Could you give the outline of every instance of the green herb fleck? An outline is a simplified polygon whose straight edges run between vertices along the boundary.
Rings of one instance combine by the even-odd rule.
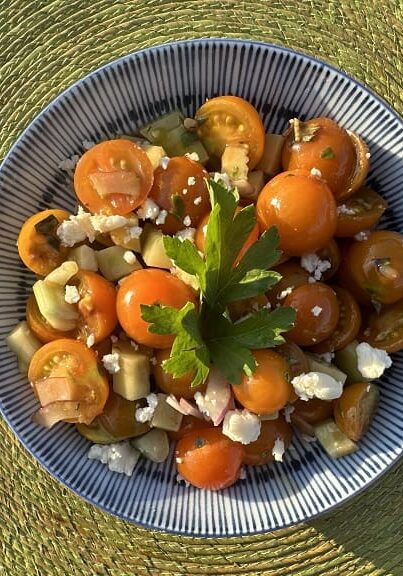
[[[185,206],[183,198],[178,194],[174,194],[171,196],[172,206],[172,215],[181,220],[184,218],[185,214]]]
[[[331,159],[335,157],[335,155],[333,150],[331,147],[327,147],[321,151],[321,158],[324,159]]]

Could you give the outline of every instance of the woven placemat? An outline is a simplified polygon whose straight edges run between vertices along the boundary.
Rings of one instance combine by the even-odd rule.
[[[401,50],[403,11],[401,0],[322,0],[318,1],[232,0],[221,1],[193,0],[172,2],[161,0],[0,0],[0,156],[4,155],[21,131],[49,101],[74,81],[103,64],[129,52],[172,40],[211,36],[251,38],[289,46],[323,58],[368,84],[401,113],[403,109],[403,79]],[[2,445],[0,464],[0,539],[2,547],[0,574],[24,576],[148,575],[153,576],[263,574],[269,576],[358,576],[403,575],[403,515],[402,464],[396,467],[365,493],[334,512],[311,523],[261,536],[221,540],[183,538],[144,530],[114,518],[85,503],[50,477],[20,445],[4,422],[0,422]]]

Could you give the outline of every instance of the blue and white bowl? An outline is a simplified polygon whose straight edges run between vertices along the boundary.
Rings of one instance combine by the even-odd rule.
[[[70,177],[58,167],[64,159],[83,152],[83,143],[130,132],[162,114],[177,107],[190,117],[205,100],[219,94],[236,94],[249,100],[261,114],[267,131],[281,133],[291,117],[329,116],[362,136],[371,148],[371,168],[368,181],[391,205],[382,226],[403,232],[403,122],[389,106],[364,86],[323,62],[283,48],[254,42],[221,40],[199,40],[165,45],[128,55],[94,72],[68,89],[41,113],[24,132],[3,162],[0,173],[1,212],[0,225],[2,248],[0,252],[0,330],[4,337],[25,314],[25,304],[33,278],[18,259],[16,238],[21,225],[32,213],[52,206],[74,211],[75,202]],[[246,470],[246,477],[230,488],[218,493],[203,491],[177,483],[174,462],[157,465],[141,459],[131,478],[108,471],[101,463],[87,459],[89,444],[71,425],[59,424],[49,431],[33,424],[30,417],[37,407],[31,388],[18,372],[15,360],[2,339],[0,366],[0,407],[6,419],[23,444],[48,471],[80,496],[113,514],[146,527],[166,530],[186,535],[224,536],[254,534],[307,520],[336,506],[361,491],[393,465],[402,453],[403,441],[403,353],[395,354],[393,366],[381,381],[381,401],[378,413],[358,452],[337,461],[328,457],[318,445],[297,440],[283,463]]]

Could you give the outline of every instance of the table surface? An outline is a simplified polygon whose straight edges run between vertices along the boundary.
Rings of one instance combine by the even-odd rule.
[[[206,37],[249,38],[288,46],[325,59],[369,85],[399,112],[403,114],[403,74],[402,67],[403,7],[401,0],[251,0],[199,1],[129,0],[0,0],[0,158],[4,155],[23,129],[47,103],[76,80],[103,64],[123,55],[145,47],[175,40]],[[2,420],[0,424],[2,439],[0,498],[0,573],[8,576],[143,575],[151,576],[263,574],[267,576],[362,576],[403,576],[403,515],[402,462],[366,492],[335,511],[309,523],[259,536],[216,540],[183,538],[142,529],[108,515],[82,501],[46,473],[22,447]]]

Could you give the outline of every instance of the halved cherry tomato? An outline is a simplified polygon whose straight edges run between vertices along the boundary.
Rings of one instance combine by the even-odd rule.
[[[357,303],[351,294],[346,290],[337,286],[331,286],[336,294],[339,307],[339,319],[337,325],[334,330],[328,338],[317,345],[311,351],[321,354],[321,353],[332,352],[343,348],[357,338],[361,325],[361,312]]]
[[[258,466],[266,464],[274,460],[273,450],[276,440],[283,440],[285,451],[291,443],[292,437],[292,428],[285,420],[283,416],[279,415],[279,417],[275,420],[262,421],[260,434],[257,440],[249,444],[244,447],[244,454],[243,463],[247,465]]]
[[[327,183],[336,198],[343,197],[350,193],[351,184],[354,174],[357,159],[354,144],[347,132],[330,118],[321,117],[302,122],[296,119],[286,133],[286,140],[283,148],[282,161],[284,170],[304,169],[309,171],[313,169],[319,170],[322,177]]]
[[[154,182],[149,196],[162,208],[168,212],[165,222],[160,226],[164,233],[173,234],[183,229],[187,226],[197,227],[201,219],[211,207],[206,182],[208,174],[201,164],[186,157],[175,157],[170,159],[166,168],[158,167],[154,173]],[[183,222],[188,215],[191,224]]]
[[[63,332],[53,328],[41,314],[38,307],[35,296],[31,294],[27,302],[26,315],[28,326],[40,342],[45,343],[62,338],[74,338],[75,334],[75,331],[69,332]]]
[[[288,364],[284,358],[279,354],[269,349],[263,350],[256,350],[252,352],[257,363],[257,367],[254,373],[248,377],[245,373],[242,376],[241,383],[232,386],[233,393],[237,401],[250,411],[259,414],[269,414],[281,409],[286,405],[289,400],[292,388],[290,382],[290,369]]]
[[[145,433],[150,429],[148,423],[141,423],[136,420],[135,415],[136,409],[142,407],[142,403],[135,401],[130,401],[122,397],[111,390],[109,396],[108,400],[101,415],[97,419],[102,428],[116,439],[121,440],[138,436]]]
[[[309,273],[301,267],[299,263],[294,260],[290,260],[275,267],[275,269],[281,276],[280,281],[266,294],[272,306],[275,307],[285,299],[288,294],[294,289],[304,284],[308,284]]]
[[[344,389],[341,397],[337,399],[334,408],[334,415],[337,426],[353,441],[359,441],[367,431],[377,409],[379,400],[379,390],[377,386],[371,383],[366,382],[364,383],[354,383]]]
[[[314,426],[327,419],[333,417],[334,402],[322,400],[317,398],[312,399],[307,401],[299,399],[293,404],[294,410],[290,415],[292,424],[298,428],[301,432],[310,436],[314,436]]]
[[[123,139],[117,139],[99,143],[83,154],[77,164],[74,177],[74,186],[76,194],[81,203],[94,213],[117,214],[124,215],[136,209],[146,198],[151,188],[153,181],[153,167],[147,155],[138,145],[131,141]]]
[[[32,383],[34,388],[39,385],[43,394],[52,393],[52,389],[44,390],[44,386],[50,378],[55,385],[60,378],[64,389],[70,391],[74,397],[66,401],[66,393],[60,390],[60,402],[52,395],[52,401],[39,411],[39,418],[46,426],[46,419],[51,425],[60,420],[89,424],[103,411],[109,392],[109,388],[107,380],[99,371],[95,353],[81,342],[66,338],[53,341],[43,346],[34,354],[29,367],[28,378]],[[44,414],[45,420],[40,419]]]
[[[335,235],[339,237],[353,237],[358,233],[375,227],[382,215],[388,207],[386,200],[369,187],[363,187],[346,200],[338,208],[338,213],[337,226]]]
[[[158,387],[164,392],[168,394],[173,394],[178,398],[193,399],[194,395],[197,391],[203,392],[207,386],[203,385],[195,387],[190,386],[193,379],[193,374],[191,373],[185,375],[179,378],[175,378],[169,373],[162,368],[162,362],[170,357],[170,350],[168,349],[157,350],[155,354],[156,362],[152,367],[152,372]]]
[[[57,236],[56,231],[59,224],[63,221],[69,218],[69,213],[63,210],[55,209],[43,211],[33,215],[23,224],[18,237],[17,244],[19,255],[24,264],[33,272],[40,276],[45,276],[60,265],[66,259],[68,248],[61,246],[60,241]]]
[[[183,417],[180,429],[176,432],[172,431],[168,431],[168,435],[172,440],[177,441],[190,433],[192,433],[197,430],[201,430],[213,427],[213,422],[188,415]]]
[[[288,362],[289,370],[290,380],[295,377],[303,373],[309,372],[309,364],[308,360],[306,356],[300,347],[291,341],[288,341],[283,344],[275,348],[275,351],[283,357]]]
[[[149,268],[136,271],[127,277],[121,285],[118,291],[117,302],[117,313],[121,326],[129,336],[139,343],[155,348],[168,348],[172,346],[175,336],[155,334],[148,331],[149,324],[142,319],[140,306],[143,304],[150,305],[158,303],[180,309],[188,302],[197,303],[195,292],[186,284],[168,272],[162,270]]]
[[[261,231],[277,225],[280,239],[280,248],[289,255],[299,256],[307,252],[314,252],[327,245],[334,234],[337,221],[336,204],[332,193],[325,181],[304,170],[294,170],[279,174],[267,183],[259,195],[257,202],[257,216]],[[295,200],[300,197],[300,201]]]
[[[219,490],[234,484],[239,478],[244,451],[242,445],[231,440],[218,428],[209,428],[195,431],[184,436],[177,444],[175,453],[178,472],[183,478],[196,487],[209,490]]]
[[[261,119],[255,108],[248,101],[236,96],[220,96],[207,100],[196,113],[196,119],[199,123],[198,134],[211,157],[220,160],[226,145],[243,143],[248,145],[249,169],[253,169],[259,162],[263,154],[265,139],[265,130]]]
[[[383,304],[391,304],[403,298],[403,235],[389,230],[381,230],[371,233],[367,240],[352,243],[344,258],[343,264],[340,268],[339,279],[341,284],[350,290],[359,302],[364,305],[370,305],[373,301]]]
[[[323,248],[317,251],[316,253],[320,260],[330,262],[331,266],[329,269],[322,272],[322,279],[325,283],[336,274],[339,268],[341,261],[341,254],[340,249],[336,241],[332,238],[328,244]]]
[[[332,288],[320,282],[303,285],[293,290],[284,300],[284,306],[292,306],[296,311],[296,319],[293,328],[287,332],[287,338],[292,341],[301,346],[310,346],[320,342],[329,337],[336,328],[339,318],[339,307],[336,295]]]
[[[368,317],[365,329],[362,333],[360,339],[367,342],[374,347],[379,348],[391,353],[403,350],[403,299],[391,305],[383,307],[380,312],[373,311]]]

